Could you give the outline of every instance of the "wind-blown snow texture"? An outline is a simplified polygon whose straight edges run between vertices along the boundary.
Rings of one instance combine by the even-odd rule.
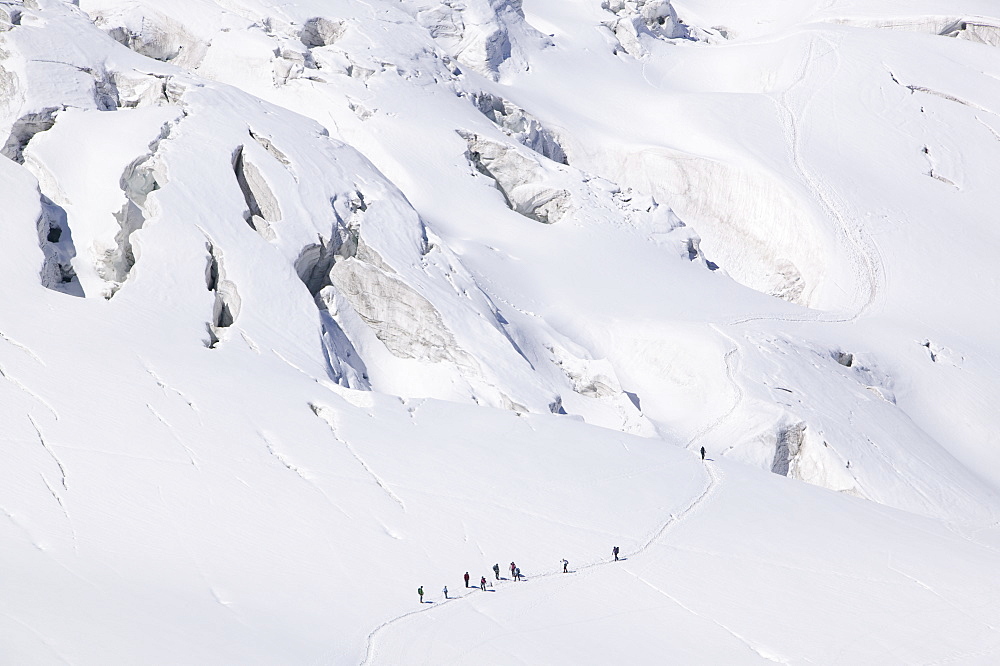
[[[1000,11],[988,1],[478,0],[465,1],[8,0],[0,2],[0,294],[0,432],[5,464],[0,467],[0,661],[7,663],[471,664],[570,663],[995,663],[1000,653],[1000,377],[995,166],[1000,154]],[[481,592],[460,584],[515,560],[527,578]]]

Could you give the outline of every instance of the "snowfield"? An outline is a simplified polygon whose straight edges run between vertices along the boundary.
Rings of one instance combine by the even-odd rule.
[[[987,1],[475,0],[297,0],[0,0],[0,447],[0,662],[14,664],[995,664],[1000,657],[1000,303],[997,163],[1000,151],[1000,10]]]

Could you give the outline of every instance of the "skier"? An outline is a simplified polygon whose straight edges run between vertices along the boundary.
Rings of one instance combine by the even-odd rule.
[[[700,450],[702,460],[705,460],[706,452],[705,448],[703,445]]]
[[[464,581],[466,589],[467,587],[468,589],[469,585],[470,576],[468,572],[465,572],[464,577]]]
[[[563,567],[563,573],[568,573],[568,562],[569,561],[564,558],[562,561]]]
[[[509,568],[511,573],[511,576],[514,577],[516,567],[514,562],[512,561]]]
[[[521,579],[521,573],[519,567],[515,567],[514,573],[514,577],[517,582]]]
[[[487,583],[485,576],[481,576],[480,586],[482,591],[486,591],[486,581]]]
[[[496,580],[500,579],[499,571],[500,572],[499,564],[495,563],[493,566],[493,572],[494,570]]]
[[[423,596],[424,592],[422,586],[421,586],[417,589],[420,600],[421,605],[423,602]]]
[[[443,588],[443,595],[445,600],[448,600],[448,589],[446,585]]]
[[[614,560],[617,561],[619,560],[619,549],[618,545],[613,547],[613,552]]]

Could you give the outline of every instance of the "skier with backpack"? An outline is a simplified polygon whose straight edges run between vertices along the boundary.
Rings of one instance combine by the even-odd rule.
[[[500,570],[499,565],[500,564],[496,563],[493,565],[493,569],[495,576],[496,580],[500,580]]]
[[[420,600],[421,605],[423,602],[423,596],[424,592],[422,586],[421,586],[417,589]]]
[[[487,583],[485,576],[481,576],[480,586],[482,591],[486,591],[486,581]]]
[[[619,549],[618,545],[613,547],[613,552],[614,560],[617,561],[619,560]]]

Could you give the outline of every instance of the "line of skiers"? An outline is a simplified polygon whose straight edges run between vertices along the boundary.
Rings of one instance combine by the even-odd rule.
[[[510,573],[513,580],[518,581],[523,579],[520,568],[512,561],[509,566]],[[496,580],[501,580],[499,563],[495,563],[492,568]],[[618,546],[613,546],[612,553],[615,561],[619,561],[619,554],[620,550]],[[480,583],[480,589],[486,592],[487,584],[487,580],[485,576],[481,576]],[[570,562],[565,558],[561,560],[563,567],[563,573],[569,573],[568,567]],[[464,586],[469,588],[470,575],[468,571],[463,574]],[[423,600],[424,593],[423,586],[419,586],[417,590],[421,604]],[[447,585],[442,588],[444,599],[449,600]]]
[[[509,567],[512,577],[515,581],[519,581],[523,578],[519,569],[512,560]],[[616,545],[612,550],[614,561],[619,561],[620,548]],[[492,567],[496,580],[500,580],[500,571],[499,564],[497,563]],[[568,568],[569,564],[568,560],[562,559],[563,573],[569,573]],[[470,574],[467,571],[464,575],[465,588],[469,587]],[[483,575],[480,582],[480,587],[484,592],[486,589],[486,579]],[[700,449],[701,460],[706,460],[706,450],[703,445]],[[418,594],[420,598],[420,603],[423,603],[423,588],[421,585],[418,589]],[[443,589],[444,598],[449,600],[447,585]]]

